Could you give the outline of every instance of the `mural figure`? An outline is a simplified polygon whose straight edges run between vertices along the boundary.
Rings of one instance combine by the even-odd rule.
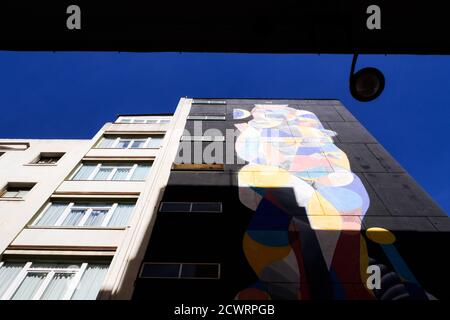
[[[365,240],[361,233],[361,222],[370,205],[369,195],[360,179],[352,172],[347,155],[334,144],[333,139],[336,133],[325,128],[313,112],[291,108],[287,105],[256,105],[252,110],[234,109],[233,119],[248,119],[247,123],[235,124],[240,133],[235,145],[237,155],[248,162],[238,173],[240,201],[254,212],[243,239],[243,249],[248,262],[260,280],[236,294],[236,299],[380,299],[405,297],[428,298],[393,247],[395,236],[387,230],[372,230],[366,236],[389,251],[391,264],[400,266],[393,272],[369,257]],[[385,291],[367,289],[367,266],[377,263],[383,270],[383,280],[387,274],[393,285],[401,285],[387,295]]]

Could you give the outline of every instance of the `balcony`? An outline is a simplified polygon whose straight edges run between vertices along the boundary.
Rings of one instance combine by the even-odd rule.
[[[85,194],[89,195],[102,194],[134,194],[138,195],[143,190],[145,185],[145,181],[79,181],[81,180],[73,181],[69,180],[63,182],[58,188],[55,193],[58,194]]]
[[[121,242],[126,229],[99,229],[54,228],[41,228],[31,227],[23,230],[12,243],[9,247],[9,249],[56,248],[78,249],[109,250],[113,250],[119,246]]]
[[[151,148],[139,149],[133,149],[99,148],[91,148],[85,156],[85,158],[93,158],[97,159],[108,158],[122,158],[131,159],[148,158],[152,158],[156,157],[159,152],[160,148],[150,149]]]
[[[137,123],[110,123],[105,129],[105,133],[142,133],[146,132],[155,133],[164,133],[170,128],[170,124],[159,124]]]

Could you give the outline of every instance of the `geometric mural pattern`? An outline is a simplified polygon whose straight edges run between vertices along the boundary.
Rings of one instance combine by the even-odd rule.
[[[362,232],[361,223],[370,205],[369,195],[360,179],[351,169],[347,155],[334,144],[333,138],[337,133],[325,128],[315,114],[309,111],[291,108],[287,105],[256,104],[251,111],[237,108],[233,110],[233,119],[246,121],[235,125],[240,132],[235,144],[236,155],[248,162],[238,172],[239,198],[242,203],[254,212],[243,238],[243,249],[246,259],[259,280],[236,294],[236,299],[369,299],[391,300],[412,299],[436,299],[424,290],[395,247],[396,236],[387,229],[374,227]],[[370,265],[380,271],[381,287],[370,289],[368,285]],[[385,263],[377,260],[369,251],[368,244],[383,253]]]

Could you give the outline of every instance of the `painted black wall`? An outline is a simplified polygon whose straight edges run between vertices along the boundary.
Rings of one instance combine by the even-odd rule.
[[[233,108],[252,110],[255,103],[287,103],[291,107],[312,111],[318,116],[324,126],[337,132],[338,136],[334,138],[337,146],[347,154],[353,171],[360,177],[370,197],[371,205],[363,221],[363,230],[361,234],[365,237],[364,229],[376,226],[394,230],[397,240],[394,245],[416,277],[428,293],[440,299],[448,298],[445,259],[445,247],[450,241],[445,222],[448,217],[390,155],[337,100],[250,100],[228,99],[226,105],[193,105],[190,114],[197,115],[224,113],[226,121],[203,121],[203,129],[214,128],[222,130],[233,129],[235,124],[249,120],[236,121],[232,119]],[[243,165],[225,164],[224,171],[172,171],[162,201],[177,202],[223,202],[223,213],[158,213],[152,235],[143,262],[168,262],[221,263],[221,278],[216,280],[160,279],[137,278],[133,299],[175,299],[190,300],[233,299],[238,292],[254,283],[258,278],[248,263],[243,251],[243,237],[254,212],[243,205],[239,199],[237,173]],[[378,244],[366,239],[371,264],[382,265],[384,279],[392,280],[392,274],[395,270]],[[401,292],[391,294],[385,292],[395,285],[395,281],[376,294],[379,299],[398,296]],[[187,120],[186,129],[193,130],[193,121]],[[321,282],[320,267],[317,264],[317,283]],[[315,296],[326,300],[330,293]]]

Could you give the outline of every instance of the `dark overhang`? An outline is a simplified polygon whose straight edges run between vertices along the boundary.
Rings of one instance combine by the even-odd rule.
[[[41,0],[3,0],[0,9],[0,49],[7,50],[83,51],[118,51],[151,52],[167,51],[180,52],[233,52],[256,53],[370,53],[450,54],[450,23],[444,5],[445,1],[391,0],[227,0],[220,1],[204,0],[128,0],[116,1],[94,0],[59,1]],[[81,30],[70,30],[66,28],[67,7],[74,4],[81,8]],[[381,8],[381,30],[369,30],[366,26],[368,6],[374,4]]]

